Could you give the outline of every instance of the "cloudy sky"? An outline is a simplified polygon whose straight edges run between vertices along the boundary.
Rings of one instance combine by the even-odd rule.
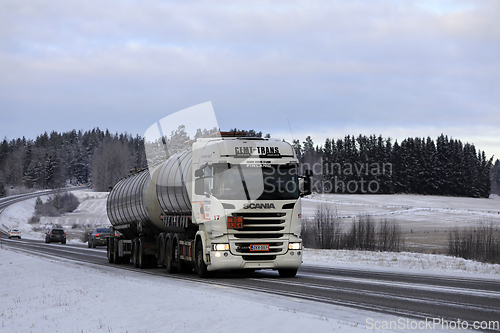
[[[241,128],[261,130],[274,136],[304,140],[310,134],[316,144],[322,144],[326,137],[341,138],[348,134],[378,134],[400,140],[409,136],[436,138],[441,133],[474,144],[489,155],[500,156],[500,0],[460,1],[391,0],[299,1],[124,1],[1,0],[0,5],[0,139],[33,138],[44,132],[99,128],[142,135],[151,124],[176,111],[211,100],[221,129]]]

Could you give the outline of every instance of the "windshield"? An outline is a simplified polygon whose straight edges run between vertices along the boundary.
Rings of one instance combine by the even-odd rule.
[[[213,192],[214,196],[220,199],[231,200],[280,200],[295,199],[299,198],[297,169],[296,165],[272,165],[268,164],[264,166],[258,165],[219,164],[214,166],[214,187]]]

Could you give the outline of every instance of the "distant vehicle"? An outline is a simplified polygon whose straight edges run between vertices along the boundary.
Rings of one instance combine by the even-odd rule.
[[[11,239],[12,237],[16,237],[20,239],[21,239],[21,231],[17,229],[12,229],[8,231],[10,232],[9,233],[8,238]]]
[[[97,228],[95,228],[89,236],[88,241],[88,248],[96,248],[96,246],[106,246],[107,244],[107,238],[110,237],[111,233],[109,228],[101,227]]]
[[[53,228],[49,230],[49,231],[46,235],[45,239],[45,243],[58,242],[62,244],[66,244],[66,234],[63,228]]]

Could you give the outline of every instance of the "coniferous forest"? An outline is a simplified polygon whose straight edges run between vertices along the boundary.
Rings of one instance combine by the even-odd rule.
[[[407,138],[400,142],[385,139],[381,136],[347,136],[342,139],[326,139],[324,146],[315,146],[310,136],[301,144],[297,139],[292,143],[298,152],[303,166],[312,168],[314,176],[314,189],[319,192],[338,193],[377,193],[382,194],[405,193],[433,195],[476,197],[489,197],[490,193],[500,194],[500,162],[498,158],[493,165],[493,157],[487,157],[483,151],[476,150],[475,145],[449,138],[442,134],[435,140],[429,138]]]
[[[428,138],[407,138],[400,142],[378,136],[347,136],[342,139],[327,139],[323,145],[315,145],[312,138],[308,137],[302,142],[294,139],[293,144],[302,165],[301,170],[307,168],[313,171],[314,191],[332,193],[376,193],[381,194],[404,193],[435,195],[478,197],[488,197],[491,193],[500,194],[500,161],[486,156],[484,152],[477,150],[474,145],[442,135],[435,140]],[[4,139],[0,144],[0,197],[7,195],[10,189],[41,189],[62,187],[67,184],[88,186],[97,191],[108,191],[120,178],[129,174],[130,170],[147,167],[143,137],[126,134],[114,134],[96,128],[85,132],[75,130],[63,133],[52,132],[39,135],[35,140],[21,139],[10,140]],[[262,136],[262,132],[244,131],[253,136]]]
[[[83,132],[74,130],[70,132],[62,133],[53,132],[49,134],[45,133],[39,136],[35,140],[19,139],[9,141],[3,140],[0,145],[0,196],[12,188],[41,189],[62,187],[67,184],[78,185],[88,185],[98,191],[106,191],[122,177],[128,174],[133,167],[146,167],[143,139],[139,136],[133,136],[126,134],[114,134],[97,128],[90,131]]]

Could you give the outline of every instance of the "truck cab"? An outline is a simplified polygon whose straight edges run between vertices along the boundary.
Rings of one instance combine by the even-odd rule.
[[[202,243],[204,263],[208,272],[217,270],[234,269],[277,269],[281,276],[294,276],[302,262],[301,219],[301,205],[299,193],[299,179],[298,160],[291,145],[283,141],[267,138],[234,138],[199,139],[193,144],[192,179],[191,183],[193,222],[199,226],[196,238]]]

